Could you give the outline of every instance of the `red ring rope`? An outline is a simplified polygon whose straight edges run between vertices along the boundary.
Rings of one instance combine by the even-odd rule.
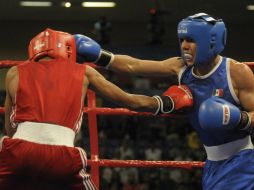
[[[164,167],[181,168],[188,169],[197,168],[201,168],[204,166],[204,162],[194,161],[150,161],[132,160],[114,160],[102,159],[97,161],[89,160],[88,159],[88,164],[90,165],[96,162],[98,162],[100,166],[105,167]]]

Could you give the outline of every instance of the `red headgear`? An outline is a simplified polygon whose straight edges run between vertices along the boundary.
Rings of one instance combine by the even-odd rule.
[[[75,40],[74,36],[68,33],[57,31],[47,28],[47,29],[35,36],[30,42],[28,52],[29,50],[29,59],[32,60],[36,61],[43,57],[48,56],[52,58],[59,58],[70,59],[70,61],[76,62],[76,49]]]

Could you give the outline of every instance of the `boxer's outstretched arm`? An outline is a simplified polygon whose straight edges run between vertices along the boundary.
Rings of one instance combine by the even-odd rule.
[[[97,71],[88,65],[86,68],[86,76],[88,80],[89,84],[90,89],[91,88],[101,95],[105,98],[115,103],[123,106],[130,109],[134,110],[143,111],[154,112],[157,110],[158,106],[158,102],[155,98],[143,95],[141,95],[131,94],[124,91],[112,83],[108,81]]]
[[[176,110],[185,110],[188,108],[192,107],[193,102],[191,93],[187,86],[173,86],[168,89],[163,95],[151,97],[143,95],[131,94],[124,91],[112,83],[108,81],[99,73],[94,69],[88,66],[87,66],[85,79],[87,78],[89,82],[93,89],[99,93],[104,97],[117,104],[122,105],[127,108],[134,110],[143,111],[153,112],[155,115],[163,113],[170,113]],[[87,84],[87,82],[84,83]]]
[[[170,58],[162,61],[144,60],[125,55],[114,55],[113,53],[103,50],[99,44],[94,40],[86,36],[78,34],[74,35],[76,41],[77,55],[77,62],[82,63],[88,62],[92,62],[99,66],[105,67],[109,69],[119,73],[136,75],[151,76],[162,76],[177,75],[181,69],[184,65],[183,61],[177,57]]]
[[[122,73],[146,76],[161,76],[178,75],[178,74],[180,70],[184,65],[183,61],[177,57],[170,58],[162,61],[160,61],[144,60],[131,57],[132,56],[122,55],[115,55],[113,61],[108,68],[111,70],[116,71],[114,72]]]

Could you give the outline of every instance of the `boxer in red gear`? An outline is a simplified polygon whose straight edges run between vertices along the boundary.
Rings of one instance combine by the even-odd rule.
[[[74,43],[65,45],[66,37],[70,38],[71,35],[60,33],[48,29],[39,34],[41,36],[46,35],[45,41],[40,39],[41,44],[48,41],[48,34],[52,34],[53,39],[49,39],[53,41],[59,38],[58,44],[62,43],[60,50],[52,48],[53,46],[47,46],[39,45],[44,49],[29,55],[30,60],[11,68],[8,72],[6,78],[5,126],[8,136],[1,139],[0,166],[0,189],[8,189],[12,190],[17,189],[23,190],[42,189],[82,189],[93,190],[97,189],[86,172],[87,160],[85,151],[83,149],[74,147],[74,138],[81,125],[82,119],[83,97],[85,92],[82,88],[86,71],[86,67],[76,64],[64,49],[71,48],[75,53],[75,48]],[[36,36],[31,42],[38,41]],[[30,42],[30,50],[34,45]],[[51,52],[49,56],[46,53]]]
[[[75,50],[75,39],[70,35],[60,32],[47,29],[38,35],[31,41],[29,49],[29,60],[10,69],[6,76],[5,124],[5,128],[8,136],[3,137],[0,141],[0,189],[11,190],[52,190],[96,190],[97,188],[92,181],[89,174],[86,173],[87,159],[84,149],[74,147],[74,141],[75,135],[79,130],[81,125],[83,112],[84,100],[87,90],[90,86],[104,97],[116,103],[131,109],[136,110],[153,112],[158,109],[158,103],[155,98],[141,95],[130,94],[123,91],[119,88],[105,79],[101,74],[91,67],[87,65],[76,64],[73,57]]]

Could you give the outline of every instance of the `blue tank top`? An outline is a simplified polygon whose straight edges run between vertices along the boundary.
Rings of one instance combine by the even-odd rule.
[[[229,69],[230,63],[227,58],[223,57],[220,61],[212,71],[207,74],[203,76],[196,76],[193,72],[193,67],[186,67],[180,72],[179,76],[179,80],[180,84],[187,85],[190,89],[193,95],[194,103],[194,107],[192,111],[188,115],[190,123],[197,132],[203,144],[207,146],[214,146],[219,145],[230,142],[235,140],[240,139],[249,134],[245,131],[231,130],[220,130],[208,131],[203,129],[200,125],[198,119],[198,111],[201,103],[212,96],[218,96],[239,107],[239,101],[234,91],[231,81]]]

